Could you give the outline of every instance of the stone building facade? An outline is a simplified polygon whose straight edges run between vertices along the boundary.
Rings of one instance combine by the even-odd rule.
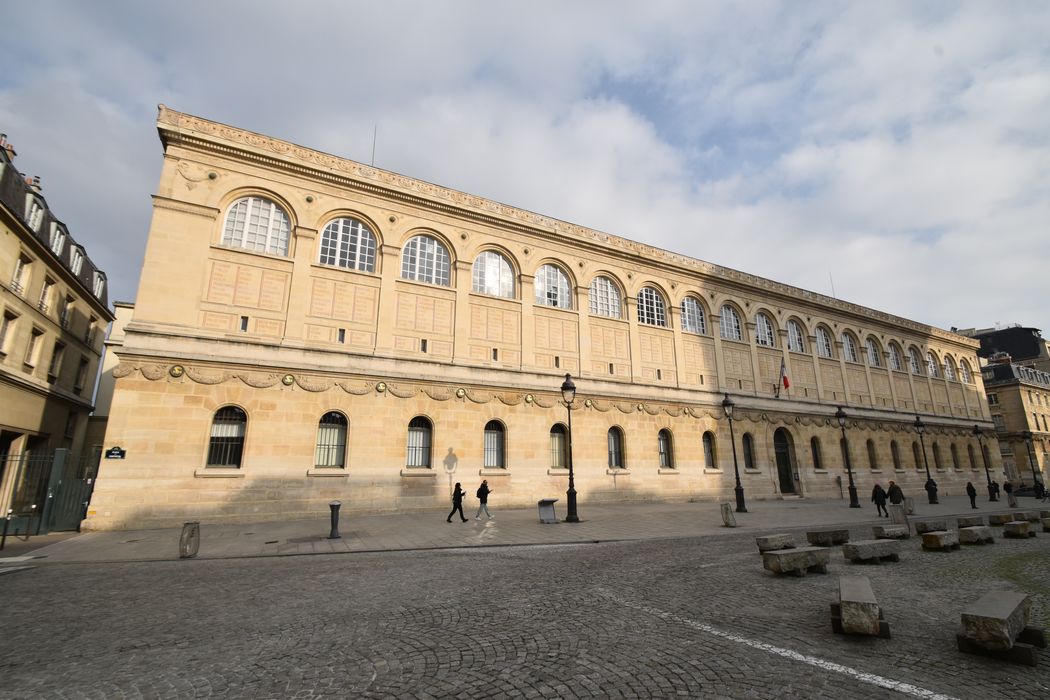
[[[126,449],[126,459],[104,462],[86,525],[94,529],[176,524],[184,520],[241,521],[319,516],[335,498],[350,512],[445,508],[453,481],[472,490],[487,477],[497,506],[522,506],[565,493],[568,413],[558,390],[566,373],[579,389],[572,413],[572,452],[581,508],[596,501],[726,499],[735,484],[729,424],[719,404],[727,393],[735,401],[738,466],[748,499],[802,496],[838,497],[845,474],[835,409],[845,407],[849,453],[860,492],[893,478],[915,493],[926,480],[913,418],[923,415],[930,466],[943,491],[958,492],[980,469],[973,426],[991,427],[973,340],[929,326],[162,107],[158,122],[164,157],[139,293],[121,344],[105,444]]]
[[[1004,470],[1011,480],[1030,486],[1036,481],[1045,481],[1045,470],[1050,461],[1050,373],[1011,361],[1010,355],[993,356],[982,370],[989,406],[997,435]]]

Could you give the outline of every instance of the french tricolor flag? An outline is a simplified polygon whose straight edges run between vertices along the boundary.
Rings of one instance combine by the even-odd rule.
[[[782,358],[780,370],[780,383],[784,389],[790,388],[790,382],[787,371],[786,366],[786,361]]]

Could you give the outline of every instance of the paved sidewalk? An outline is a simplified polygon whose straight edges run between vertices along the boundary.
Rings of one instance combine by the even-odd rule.
[[[494,519],[476,521],[468,509],[469,522],[444,522],[445,511],[351,516],[340,519],[341,539],[329,540],[329,514],[319,513],[317,519],[232,525],[202,523],[199,558],[213,559],[442,548],[555,544],[599,541],[660,539],[748,532],[757,534],[817,526],[844,525],[852,527],[888,521],[876,517],[874,506],[866,504],[860,509],[850,509],[844,500],[791,499],[748,502],[749,512],[736,514],[739,527],[734,531],[723,527],[717,502],[613,504],[580,504],[581,523],[539,524],[537,509],[493,510]],[[122,562],[178,559],[180,528],[84,533],[29,552],[19,546],[17,558],[0,558],[0,565],[82,562]],[[978,501],[980,510],[972,511],[966,497],[944,497],[938,505],[917,502],[914,518],[1009,512],[1004,500],[996,503]],[[1031,498],[1021,498],[1018,510],[1044,510],[1047,506]],[[558,517],[564,517],[563,502],[558,501]]]

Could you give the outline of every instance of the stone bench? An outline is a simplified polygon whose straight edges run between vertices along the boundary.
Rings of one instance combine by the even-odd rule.
[[[985,525],[984,517],[979,515],[972,515],[968,516],[958,516],[957,521],[957,527],[961,529],[966,527],[983,526]]]
[[[990,526],[1002,526],[1009,522],[1013,521],[1014,519],[1013,515],[1009,514],[992,514],[988,516]]]
[[[872,540],[852,542],[842,545],[843,556],[852,562],[865,562],[878,563],[885,561],[898,562],[901,545],[900,541],[895,539],[875,539]]]
[[[873,536],[877,539],[906,539],[910,538],[910,532],[907,525],[878,525],[872,527]]]
[[[1041,523],[1042,521],[1042,526],[1043,532],[1050,532],[1050,517],[1043,517]]]
[[[1036,536],[1035,530],[1031,528],[1030,523],[1026,520],[1019,520],[1017,521],[1007,522],[1004,526],[1003,536],[1008,538],[1023,539]]]
[[[868,578],[864,576],[840,576],[838,602],[831,604],[831,618],[832,628],[835,633],[877,636],[884,638],[890,638],[889,626],[875,597]]]
[[[1041,518],[1038,511],[1021,511],[1014,513],[1014,520],[1026,520],[1032,523],[1039,523]]]
[[[797,547],[794,535],[787,533],[778,533],[774,534],[756,537],[756,542],[760,553],[777,550],[790,549]]]
[[[922,548],[927,551],[950,551],[960,548],[959,539],[957,531],[942,530],[938,531],[926,532],[922,534]]]
[[[915,521],[915,530],[917,535],[921,535],[928,532],[943,531],[948,530],[947,521],[942,519],[937,520]]]
[[[806,535],[808,543],[814,546],[820,546],[827,547],[844,544],[849,541],[849,531],[846,529],[830,529],[826,530],[807,531]]]
[[[1039,512],[1041,519],[1050,518],[1050,510],[1040,510]]]
[[[763,567],[767,570],[778,574],[793,573],[798,576],[804,576],[808,572],[826,573],[828,564],[830,560],[830,550],[822,547],[800,547],[798,548],[770,551],[763,553]]]
[[[995,591],[984,594],[980,599],[966,607],[961,614],[961,626],[956,638],[960,652],[978,654],[1035,666],[1037,661],[1036,648],[1046,648],[1045,636],[1041,630],[1028,626],[1030,599],[1026,593],[1010,591]]]
[[[994,539],[992,530],[989,526],[983,525],[978,526],[960,527],[958,533],[960,543],[969,544],[990,544],[994,543]]]

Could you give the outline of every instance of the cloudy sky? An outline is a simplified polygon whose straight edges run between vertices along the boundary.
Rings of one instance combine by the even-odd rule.
[[[360,161],[370,162],[376,127],[376,166],[946,328],[1020,322],[1050,331],[1050,2],[1027,2],[640,2],[312,2],[181,0],[177,3],[37,1],[6,5],[0,55],[0,126],[20,153],[15,163],[27,174],[40,175],[49,204],[110,278],[111,299],[133,300],[162,158],[155,124],[157,103]]]

